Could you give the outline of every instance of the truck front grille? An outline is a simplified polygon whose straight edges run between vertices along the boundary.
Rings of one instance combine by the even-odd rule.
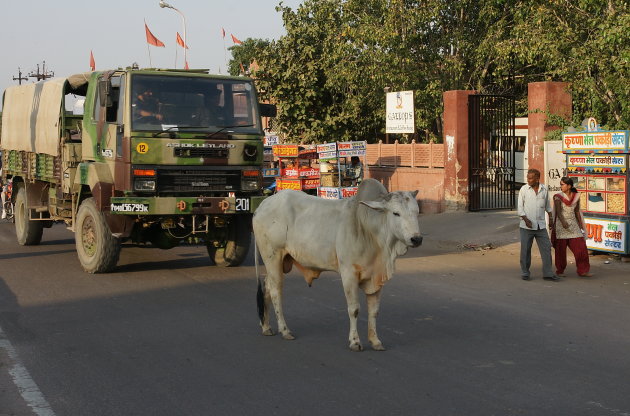
[[[174,148],[174,157],[191,158],[203,158],[224,159],[228,158],[229,150],[225,149],[201,148]]]
[[[240,190],[241,182],[241,175],[240,170],[207,170],[184,168],[176,169],[157,169],[157,190],[158,194],[167,195],[196,195],[206,192],[234,192]]]

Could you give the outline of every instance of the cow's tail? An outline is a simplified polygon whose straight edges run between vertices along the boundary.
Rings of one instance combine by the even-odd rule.
[[[259,263],[258,259],[259,257],[259,253],[257,247],[256,238],[254,234],[254,254],[255,270],[257,281],[257,301],[258,313],[261,324],[265,323],[264,322],[265,308],[265,302],[264,289],[263,285],[262,278],[259,273]]]

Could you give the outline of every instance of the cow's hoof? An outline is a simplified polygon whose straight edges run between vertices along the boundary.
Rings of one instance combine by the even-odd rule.
[[[265,336],[271,336],[275,335],[272,329],[270,328],[263,330],[262,333]]]
[[[288,340],[293,340],[296,338],[289,332],[283,334],[283,339]]]
[[[380,343],[374,344],[372,345],[372,349],[376,351],[385,351],[386,349],[382,344],[382,343],[378,342]]]
[[[359,343],[353,343],[355,344],[350,344],[350,350],[354,352],[359,352],[363,350],[363,348],[361,344]]]

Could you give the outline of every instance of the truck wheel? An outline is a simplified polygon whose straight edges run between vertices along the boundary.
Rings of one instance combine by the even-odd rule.
[[[214,261],[217,266],[224,267],[232,267],[239,266],[245,259],[249,250],[251,239],[251,234],[249,225],[251,217],[248,222],[247,218],[235,217],[228,225],[227,240],[225,246],[217,248],[210,244],[207,247],[208,254]]]
[[[20,245],[36,245],[41,242],[43,231],[43,221],[34,221],[29,219],[29,213],[26,207],[26,189],[21,185],[17,190],[14,209],[15,221],[15,226],[17,241]]]
[[[120,240],[112,235],[104,217],[103,213],[97,210],[95,202],[93,198],[88,198],[81,203],[77,215],[75,229],[75,235],[76,247],[79,260],[85,271],[89,273],[105,273],[111,271],[116,265],[118,261],[120,252],[121,244]]]

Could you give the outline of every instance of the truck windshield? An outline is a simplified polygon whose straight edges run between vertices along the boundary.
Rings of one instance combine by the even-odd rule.
[[[195,77],[146,75],[137,74],[132,77],[132,129],[136,131],[142,130],[149,131],[198,131],[210,133],[228,129],[240,132],[259,133],[261,129],[252,82],[247,81],[231,80]]]

